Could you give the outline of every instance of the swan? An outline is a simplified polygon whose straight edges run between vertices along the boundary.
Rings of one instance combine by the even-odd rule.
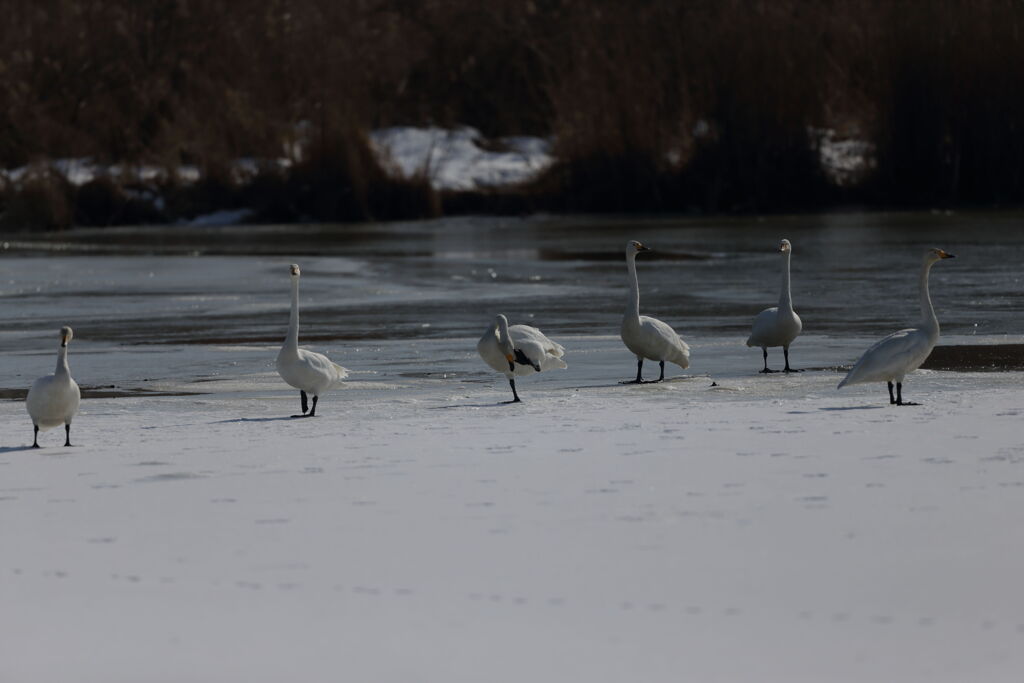
[[[902,398],[902,383],[905,375],[919,367],[927,358],[938,341],[940,329],[929,295],[929,271],[936,262],[955,256],[940,249],[934,248],[925,251],[920,273],[920,300],[923,319],[918,327],[898,331],[882,339],[867,350],[839,384],[837,388],[852,384],[879,381],[887,381],[890,404],[904,405]],[[895,381],[897,393],[893,397],[893,385]]]
[[[635,261],[637,253],[651,250],[637,241],[629,241],[626,246],[626,260],[629,277],[630,294],[621,327],[621,338],[628,349],[637,356],[637,376],[635,380],[626,383],[642,383],[642,367],[644,358],[659,361],[661,373],[658,381],[664,380],[664,368],[666,360],[686,369],[689,365],[689,347],[670,326],[659,320],[639,314],[639,292]]]
[[[778,250],[783,256],[781,293],[778,306],[765,309],[755,317],[751,334],[746,343],[747,347],[761,347],[763,352],[764,366],[762,373],[772,373],[767,365],[768,347],[783,346],[785,362],[784,372],[793,372],[789,365],[788,354],[789,346],[802,330],[801,318],[793,311],[790,287],[790,260],[792,248],[789,240],[783,239]]]
[[[58,352],[57,366],[54,374],[38,378],[33,384],[27,395],[26,407],[34,426],[34,439],[33,448],[39,448],[37,432],[64,424],[66,436],[65,447],[71,447],[70,438],[70,430],[72,419],[78,410],[80,402],[80,388],[71,376],[67,359],[68,345],[74,335],[71,327],[63,326],[60,332],[61,343]]]
[[[521,402],[516,390],[515,375],[527,375],[547,370],[567,368],[567,364],[562,359],[564,347],[545,336],[539,329],[525,325],[514,325],[510,327],[505,315],[499,314],[487,328],[477,345],[478,354],[494,370],[507,376],[515,398],[509,403]]]
[[[301,273],[299,266],[292,263],[290,267],[291,283],[291,308],[287,336],[276,360],[276,367],[279,374],[286,383],[300,390],[300,395],[302,415],[295,415],[291,417],[314,417],[319,395],[334,387],[342,380],[348,376],[348,370],[330,361],[325,355],[298,348],[299,311],[298,304],[299,281]],[[307,394],[313,395],[312,408],[307,415]]]

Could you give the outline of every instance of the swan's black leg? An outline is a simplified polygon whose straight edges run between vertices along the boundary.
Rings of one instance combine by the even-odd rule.
[[[314,417],[317,404],[318,400],[318,396],[314,394],[312,401],[312,408],[309,413],[308,417]]]
[[[72,445],[70,442],[70,423],[66,423],[65,425],[66,437],[66,441],[64,445],[66,447],[71,447]]]
[[[638,383],[642,383],[642,372],[643,358],[639,358],[637,364],[637,374],[635,382]]]
[[[307,413],[308,407],[308,401],[307,392],[300,390],[300,396],[302,415],[292,415],[291,418],[297,418],[310,417],[314,416],[317,399],[316,395],[313,398],[313,412]]]
[[[897,390],[896,399],[896,405],[903,406],[916,406],[920,404],[908,401],[904,402],[902,398],[902,383],[897,381],[896,386]]]
[[[890,405],[895,405],[897,402],[894,396],[893,391],[893,384],[890,380],[887,384],[890,400]]]
[[[40,448],[40,447],[37,442],[39,428],[37,427],[39,426],[34,424],[34,437],[33,448]]]
[[[788,353],[788,347],[783,347],[784,349],[785,365],[784,372],[799,372],[803,370],[792,369],[789,364]]]
[[[660,369],[660,371],[659,382],[664,380],[664,376],[665,362],[663,361],[659,361]]]
[[[514,378],[509,378],[509,383],[511,388],[513,392],[514,399],[510,403],[522,402],[517,393],[515,382]]]
[[[762,347],[764,363],[764,367],[760,373],[765,374],[775,372],[768,368],[767,363],[768,352],[767,351],[767,347]]]

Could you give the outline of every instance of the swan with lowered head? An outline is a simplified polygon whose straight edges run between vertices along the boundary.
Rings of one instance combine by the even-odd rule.
[[[65,326],[60,331],[61,344],[59,349],[56,370],[54,374],[38,378],[33,384],[27,396],[26,407],[34,426],[34,448],[38,448],[38,432],[64,424],[66,436],[65,447],[70,447],[70,430],[72,419],[78,410],[80,402],[80,391],[78,385],[71,376],[67,359],[68,345],[74,335],[71,327]]]
[[[621,326],[621,337],[626,347],[637,356],[637,376],[635,380],[626,383],[642,383],[642,366],[645,358],[659,362],[661,372],[658,381],[664,380],[664,368],[666,360],[686,369],[689,365],[689,347],[669,325],[659,320],[639,314],[639,290],[635,262],[637,253],[651,250],[637,241],[629,241],[626,246],[626,260],[629,277],[630,291],[627,307]]]
[[[923,258],[919,280],[922,320],[918,327],[901,330],[887,336],[869,348],[861,357],[836,388],[852,384],[880,381],[887,381],[890,404],[905,405],[902,396],[902,383],[906,374],[918,368],[927,358],[938,341],[940,329],[931,301],[929,291],[929,275],[931,267],[937,262],[955,256],[940,249],[934,248],[926,251]],[[892,395],[894,381],[896,386],[896,396]]]
[[[785,362],[784,372],[793,372],[789,365],[788,350],[790,345],[802,330],[802,321],[793,309],[790,287],[790,260],[792,248],[789,240],[783,239],[778,250],[783,256],[781,293],[778,306],[765,309],[755,317],[751,334],[746,343],[747,347],[761,347],[763,352],[764,366],[762,373],[774,372],[767,367],[768,348],[781,346],[784,352]]]
[[[514,397],[510,403],[521,402],[516,390],[515,375],[527,375],[547,370],[567,368],[567,363],[563,361],[564,347],[547,338],[539,329],[524,324],[509,326],[506,316],[499,314],[487,329],[477,345],[478,352],[483,360],[496,371],[503,374],[508,378]]]
[[[300,396],[302,415],[294,415],[291,417],[314,417],[319,395],[338,385],[349,374],[346,369],[332,362],[325,355],[298,348],[299,307],[298,303],[299,281],[301,273],[299,266],[293,263],[290,267],[291,281],[291,306],[288,332],[284,343],[277,357],[276,366],[278,373],[286,383],[300,390]],[[312,409],[308,411],[307,394],[312,395]]]

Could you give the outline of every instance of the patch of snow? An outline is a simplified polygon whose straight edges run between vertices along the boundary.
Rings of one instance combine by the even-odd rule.
[[[370,140],[384,164],[395,168],[396,172],[407,178],[426,176],[436,190],[472,190],[512,185],[530,180],[553,163],[550,141],[542,138],[523,136],[504,137],[494,141],[486,141],[477,128],[463,127],[452,130],[437,128],[394,127],[375,131],[370,134]]]
[[[841,136],[833,129],[824,129],[810,128],[808,132],[818,149],[821,166],[831,181],[840,186],[853,185],[861,181],[876,164],[874,144],[866,140]]]

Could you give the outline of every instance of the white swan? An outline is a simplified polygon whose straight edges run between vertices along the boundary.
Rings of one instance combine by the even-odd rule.
[[[34,426],[34,448],[39,448],[37,432],[64,424],[66,436],[65,446],[70,447],[70,430],[72,419],[78,410],[80,402],[80,391],[78,385],[71,376],[67,359],[68,345],[73,336],[73,330],[66,326],[60,330],[61,344],[59,349],[56,370],[54,374],[38,378],[33,384],[27,396],[26,407]]]
[[[689,365],[689,347],[670,326],[659,320],[639,314],[639,292],[635,261],[637,253],[650,250],[638,241],[629,241],[626,246],[626,260],[629,277],[630,293],[626,311],[621,324],[621,338],[628,349],[637,356],[637,378],[629,383],[642,383],[642,366],[644,358],[659,361],[661,373],[658,381],[664,380],[664,366],[666,361],[673,362],[685,370]]]
[[[520,402],[516,389],[514,375],[527,375],[548,370],[566,368],[567,364],[562,359],[564,347],[546,337],[539,329],[525,325],[517,325],[509,326],[506,316],[498,314],[477,344],[477,350],[483,360],[494,370],[503,374],[508,378],[514,397],[513,402]]]
[[[747,347],[761,347],[763,351],[764,365],[763,373],[774,372],[767,367],[768,348],[782,346],[784,351],[785,363],[784,372],[793,372],[789,365],[788,354],[789,346],[802,330],[801,318],[793,311],[790,287],[790,270],[791,244],[787,239],[783,239],[778,250],[783,254],[782,281],[780,297],[778,306],[765,309],[755,317],[751,334],[746,343]]]
[[[299,265],[293,264],[290,266],[291,280],[291,309],[287,336],[276,360],[276,367],[279,374],[286,383],[300,390],[302,415],[296,415],[292,417],[314,417],[319,395],[334,387],[342,380],[348,376],[348,370],[330,361],[325,355],[298,348],[299,311],[298,298],[300,271]],[[307,416],[307,394],[313,395],[312,407]]]
[[[840,383],[837,388],[852,384],[879,381],[887,381],[891,404],[904,405],[902,398],[902,383],[906,374],[918,368],[927,358],[938,340],[940,331],[929,294],[929,273],[932,265],[940,260],[955,256],[937,248],[925,251],[920,274],[920,300],[923,320],[918,327],[901,330],[882,339],[867,350]],[[893,397],[893,385],[895,381],[897,392]]]

